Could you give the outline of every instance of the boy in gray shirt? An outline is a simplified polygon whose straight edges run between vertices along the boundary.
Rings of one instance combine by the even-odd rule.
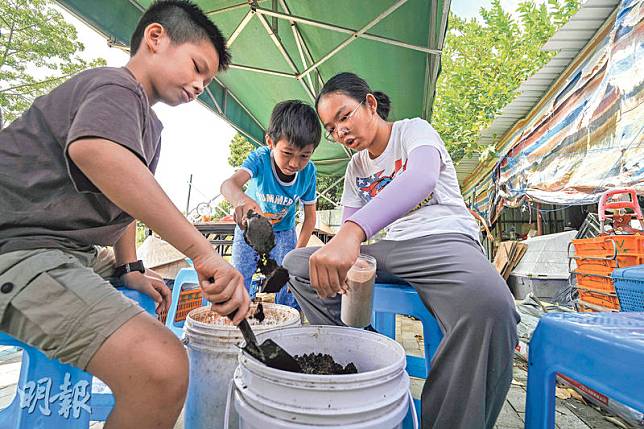
[[[183,347],[172,333],[113,288],[103,277],[114,273],[114,267],[106,267],[97,250],[98,245],[114,246],[116,273],[127,286],[150,295],[162,307],[166,307],[169,293],[159,278],[136,261],[134,219],[140,219],[193,261],[203,292],[218,313],[229,314],[236,310],[235,324],[247,314],[250,302],[240,274],[212,250],[208,241],[177,210],[153,177],[160,153],[161,124],[151,108],[158,100],[173,106],[194,100],[210,82],[217,71],[224,70],[231,61],[223,35],[198,7],[188,2],[174,0],[154,3],[142,16],[131,38],[131,59],[124,68],[99,68],[80,73],[39,99],[20,117],[0,132],[0,330],[45,352],[48,356],[84,369],[108,383],[117,401],[105,428],[172,428],[184,402],[188,381],[187,358]]]

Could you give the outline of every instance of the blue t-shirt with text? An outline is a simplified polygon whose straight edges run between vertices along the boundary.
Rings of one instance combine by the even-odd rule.
[[[302,201],[303,204],[316,204],[316,169],[313,163],[309,162],[303,170],[297,173],[292,181],[287,183],[279,179],[276,170],[276,166],[273,160],[270,148],[262,147],[251,152],[240,167],[251,175],[251,179],[245,193],[258,203],[264,214],[271,220],[275,231],[285,231],[295,227],[295,214],[298,201]]]

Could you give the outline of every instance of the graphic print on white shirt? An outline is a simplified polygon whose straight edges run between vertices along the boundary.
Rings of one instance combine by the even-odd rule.
[[[341,202],[343,206],[359,208],[366,204],[405,170],[409,154],[416,148],[422,146],[432,146],[439,151],[441,158],[440,172],[434,190],[410,212],[393,222],[387,228],[387,240],[406,240],[423,236],[441,233],[462,233],[470,236],[478,241],[479,233],[476,222],[468,210],[461,196],[455,169],[451,158],[438,134],[428,122],[419,118],[394,121],[388,145],[382,154],[373,160],[366,150],[354,154],[347,168],[344,185],[344,190]]]

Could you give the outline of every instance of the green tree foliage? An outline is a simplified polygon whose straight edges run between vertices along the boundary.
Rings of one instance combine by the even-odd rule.
[[[231,141],[229,146],[230,154],[229,152],[228,163],[233,167],[240,167],[243,162],[248,155],[255,147],[242,135],[237,132]],[[339,178],[333,177],[317,176],[317,190],[322,191],[326,189]],[[340,202],[343,186],[343,182],[341,181],[325,194],[334,201]],[[331,202],[321,196],[317,201],[317,210],[333,209],[335,207]]]
[[[51,0],[0,0],[0,105],[5,123],[12,121],[31,105],[35,98],[48,92],[65,79],[87,68],[106,64],[104,60],[96,59],[89,61],[82,59],[79,55],[84,49],[83,44],[77,40],[77,33],[75,28],[64,20],[63,15],[53,7]]]
[[[144,242],[147,237],[147,228],[145,224],[138,220],[136,220],[136,246],[137,248]]]
[[[248,141],[242,134],[236,133],[231,141],[229,145],[229,154],[228,161],[229,165],[236,168],[240,167],[248,155],[254,148],[253,144]]]
[[[342,195],[344,180],[342,180],[335,184],[329,191],[324,194],[333,201],[339,203]],[[324,191],[336,182],[340,178],[329,176],[317,176],[317,191],[320,192]],[[334,209],[336,206],[327,199],[323,197],[319,196],[317,200],[317,210],[327,210]]]
[[[432,119],[433,124],[444,140],[449,151],[455,161],[474,153],[484,153],[494,149],[479,146],[478,139],[480,132],[491,124],[496,114],[517,95],[517,89],[521,83],[541,68],[555,53],[541,51],[542,46],[579,8],[579,0],[552,0],[538,5],[532,0],[523,1],[517,6],[518,18],[503,10],[500,0],[493,0],[490,9],[480,9],[481,21],[474,19],[467,20],[451,14],[449,20],[449,27],[442,55],[442,71],[437,83],[437,90]]]

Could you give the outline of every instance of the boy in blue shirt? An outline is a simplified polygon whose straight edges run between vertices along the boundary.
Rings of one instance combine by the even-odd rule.
[[[309,161],[320,140],[321,130],[317,115],[312,107],[298,100],[289,100],[277,104],[273,110],[265,139],[267,146],[259,148],[249,154],[239,170],[237,171],[221,185],[221,193],[235,208],[235,220],[238,225],[235,230],[232,257],[233,266],[243,274],[246,289],[250,289],[252,277],[256,270],[259,256],[244,240],[242,230],[245,225],[246,215],[250,209],[269,218],[273,225],[276,244],[269,256],[280,265],[285,255],[294,248],[305,247],[312,233],[316,219],[316,170],[314,164]],[[276,295],[276,303],[290,306],[299,310],[299,306],[285,285]],[[296,237],[295,224],[296,205],[301,201],[304,207],[304,218],[299,238]],[[245,193],[242,187],[250,181]]]

